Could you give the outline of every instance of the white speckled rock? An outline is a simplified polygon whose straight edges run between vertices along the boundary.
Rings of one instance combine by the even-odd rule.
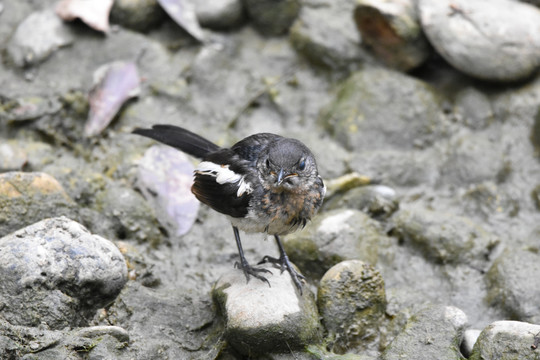
[[[442,57],[459,70],[471,76],[482,79],[497,81],[514,81],[525,78],[532,74],[540,64],[540,10],[531,5],[512,0],[440,0],[436,1],[428,0],[419,0],[418,5],[421,22],[428,39]]]
[[[113,243],[99,236],[90,234],[82,225],[65,217],[58,217],[44,220],[17,231],[0,239],[0,315],[14,325],[36,326],[40,324],[46,324],[53,329],[61,329],[67,326],[84,326],[99,308],[111,302],[120,292],[127,280],[127,266],[121,253]]]
[[[303,296],[299,294],[287,272],[280,274],[280,270],[268,265],[260,265],[273,273],[266,276],[272,286],[252,277],[247,283],[242,271],[234,269],[222,276],[217,282],[213,290],[213,297],[218,304],[226,321],[226,330],[225,335],[230,344],[243,354],[247,354],[288,351],[301,348],[320,339],[320,325],[313,295],[305,284],[303,288]]]

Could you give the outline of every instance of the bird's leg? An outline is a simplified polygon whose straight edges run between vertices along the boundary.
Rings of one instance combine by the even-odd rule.
[[[269,282],[264,276],[257,274],[260,272],[264,272],[273,273],[266,269],[259,268],[255,268],[249,265],[244,255],[243,249],[241,244],[239,232],[237,227],[233,226],[233,229],[238,250],[240,258],[240,262],[235,262],[234,266],[237,268],[242,269],[246,278],[247,282],[249,282],[249,276],[252,275],[260,280],[265,282],[270,286]]]
[[[276,258],[269,256],[264,256],[262,260],[258,264],[269,262],[280,266],[281,274],[285,269],[289,272],[292,279],[294,283],[299,290],[302,295],[302,284],[300,280],[305,280],[304,276],[295,270],[286,253],[284,248],[278,235],[274,235],[277,244],[280,252],[280,257],[276,259]]]

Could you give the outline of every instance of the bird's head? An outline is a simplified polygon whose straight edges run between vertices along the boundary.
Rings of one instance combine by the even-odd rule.
[[[257,164],[260,178],[266,186],[278,191],[300,192],[305,187],[309,186],[314,182],[318,175],[317,165],[314,157],[310,150],[301,142],[294,139],[282,138],[270,144],[260,156]]]

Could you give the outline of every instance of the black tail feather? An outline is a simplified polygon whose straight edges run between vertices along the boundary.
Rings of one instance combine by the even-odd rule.
[[[171,125],[155,125],[150,129],[137,128],[133,130],[133,133],[151,138],[164,144],[171,146],[197,158],[204,158],[207,154],[215,151],[219,149],[219,146],[200,136],[190,131],[183,128]]]

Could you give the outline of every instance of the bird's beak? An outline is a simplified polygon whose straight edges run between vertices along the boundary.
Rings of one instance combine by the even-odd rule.
[[[276,182],[277,186],[280,186],[284,180],[290,177],[294,176],[298,176],[298,174],[296,173],[290,173],[292,174],[284,173],[286,172],[282,169],[281,168],[277,176]]]
[[[283,168],[281,168],[279,173],[277,177],[276,183],[278,184],[276,185],[281,185],[281,184],[285,177],[284,175],[284,171]]]

